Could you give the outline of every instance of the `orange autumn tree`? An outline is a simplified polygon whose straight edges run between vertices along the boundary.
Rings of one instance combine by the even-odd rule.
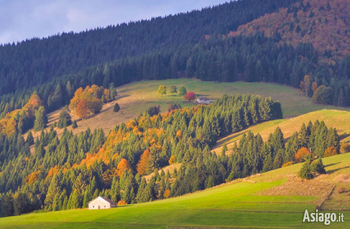
[[[82,99],[78,104],[76,109],[76,113],[79,117],[83,119],[87,118],[90,113],[90,112],[87,101],[84,99]]]
[[[124,159],[120,159],[122,160],[118,163],[116,172],[119,177],[121,177],[123,175],[124,171],[129,170],[131,170],[131,166],[129,162],[126,159],[122,158]]]
[[[110,100],[110,91],[101,86],[100,87],[96,85],[91,85],[93,86],[88,86],[84,89],[80,87],[80,88],[75,91],[74,96],[71,100],[69,105],[69,109],[73,112],[78,113],[77,108],[78,110],[78,106],[83,99],[85,99],[88,105],[88,108],[90,112],[96,114],[100,112],[102,108],[104,102],[109,102]]]
[[[7,136],[9,136],[16,132],[18,128],[18,124],[21,123],[23,127],[24,122],[30,123],[34,120],[35,116],[34,115],[36,110],[41,106],[44,104],[37,94],[34,93],[30,98],[28,102],[24,105],[22,109],[18,109],[14,110],[13,111],[6,114],[5,117],[0,120],[0,132],[6,135]],[[20,128],[19,130],[20,132],[24,131],[24,130]]]
[[[298,162],[302,162],[303,158],[305,158],[305,157],[310,155],[310,151],[305,147],[302,147],[302,149],[301,147],[295,155],[295,160]]]
[[[147,168],[147,163],[149,158],[150,152],[148,149],[146,150],[145,150],[141,156],[139,163],[137,165],[137,170],[140,175],[142,175],[146,174]]]
[[[325,150],[324,155],[324,157],[328,157],[333,156],[338,154],[337,150],[334,146],[330,146],[332,147],[329,147]]]

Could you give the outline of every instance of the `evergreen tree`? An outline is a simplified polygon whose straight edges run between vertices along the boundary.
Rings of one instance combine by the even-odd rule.
[[[34,127],[34,131],[40,131],[44,129],[46,125],[47,121],[46,113],[44,108],[42,105],[39,109],[35,111],[35,118]]]

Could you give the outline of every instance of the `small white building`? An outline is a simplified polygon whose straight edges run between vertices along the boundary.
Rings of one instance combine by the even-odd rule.
[[[116,207],[116,204],[112,201],[109,199],[104,197],[98,196],[98,197],[91,201],[90,201],[88,205],[89,209],[89,210],[100,209],[107,209],[111,208]]]
[[[199,104],[212,104],[213,102],[213,101],[205,97],[200,97],[195,101]]]

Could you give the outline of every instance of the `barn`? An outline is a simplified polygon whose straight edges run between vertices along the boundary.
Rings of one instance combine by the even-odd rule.
[[[100,209],[107,209],[111,208],[116,207],[116,204],[112,201],[109,199],[105,197],[98,196],[98,197],[91,201],[90,201],[88,205],[89,209],[89,210]]]
[[[199,104],[212,104],[213,102],[213,101],[205,97],[199,97],[196,102]]]

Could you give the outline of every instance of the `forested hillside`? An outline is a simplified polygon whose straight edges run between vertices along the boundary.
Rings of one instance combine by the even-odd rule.
[[[325,0],[304,0],[299,3],[292,5],[287,8],[283,9],[276,13],[268,14],[245,25],[239,26],[236,34],[243,34],[248,35],[253,34],[259,31],[264,33],[266,36],[271,37],[276,33],[281,37],[281,42],[286,42],[296,46],[301,43],[311,43],[317,49],[320,54],[325,54],[321,57],[328,59],[329,58],[333,59],[342,58],[350,54],[350,5],[348,1],[344,0],[335,0],[331,1]]]
[[[91,198],[100,195],[111,197],[115,201],[125,204],[166,198],[214,186],[225,181],[233,171],[232,163],[228,163],[229,158],[224,156],[219,157],[210,152],[210,147],[214,146],[219,138],[264,121],[283,118],[280,103],[258,96],[225,96],[212,105],[174,110],[163,115],[149,116],[147,111],[125,124],[117,125],[113,131],[106,137],[101,129],[92,132],[88,130],[76,136],[66,130],[60,140],[53,129],[48,133],[42,132],[41,136],[34,143],[33,139],[25,141],[21,135],[12,134],[8,137],[0,133],[0,201],[0,216],[16,215],[42,208],[50,210],[56,210],[84,207]],[[165,173],[162,182],[156,176],[147,184],[142,176],[176,162],[180,162],[185,164],[178,176],[168,174],[165,181]],[[254,160],[258,160],[260,164],[253,162],[245,167],[244,172],[235,174],[231,179],[248,175],[262,170],[262,157],[254,155]],[[185,170],[191,169],[193,162],[201,169],[190,179],[196,184],[192,187],[187,186],[189,177],[184,178]],[[34,144],[35,153],[30,152],[29,147]],[[251,154],[260,154],[256,150]],[[170,187],[175,178],[175,183]]]
[[[220,35],[225,35],[239,26],[266,14],[277,11],[280,7],[285,7],[299,0],[246,0],[227,3],[219,6],[163,18],[159,17],[148,21],[146,20],[91,30],[77,34],[71,33],[65,33],[44,39],[34,39],[15,44],[0,46],[0,93],[1,97],[0,112],[4,116],[7,112],[21,108],[26,104],[32,94],[36,90],[50,111],[68,103],[69,92],[74,91],[78,88],[93,84],[91,80],[100,86],[107,88],[110,81],[116,81],[118,86],[135,79],[128,77],[124,79],[127,72],[107,72],[104,68],[104,64],[118,60],[126,65],[131,57],[138,57],[142,65],[147,54],[151,53],[157,55],[165,50],[169,53],[178,56],[183,54],[175,54],[178,46],[186,46],[189,50],[197,43],[211,37],[215,38]],[[163,61],[163,65],[177,64],[176,57],[172,60],[169,56]],[[75,79],[82,74],[86,79]],[[170,77],[178,77],[177,71]],[[65,90],[68,92],[60,94],[61,90]],[[158,74],[156,77],[165,78]]]
[[[154,18],[149,21],[142,21],[126,23],[105,28],[100,28],[76,34],[72,33],[65,33],[44,39],[34,39],[16,44],[0,46],[0,78],[2,82],[0,89],[0,95],[42,84],[56,76],[78,72],[90,66],[96,65],[127,57],[136,56],[164,48],[175,48],[181,44],[187,44],[192,45],[205,39],[205,35],[213,36],[224,35],[242,25],[263,15],[277,10],[281,7],[286,7],[297,0],[285,0],[281,1],[273,0],[246,0],[223,4],[215,7],[173,16]]]
[[[34,91],[43,99],[47,113],[68,104],[73,92],[80,87],[95,84],[109,88],[112,82],[116,86],[139,80],[145,80],[190,77],[213,81],[236,81],[243,80],[248,82],[259,81],[280,83],[299,88],[307,96],[312,97],[316,103],[350,106],[350,86],[348,80],[350,76],[350,59],[346,54],[347,28],[339,24],[341,29],[338,35],[330,35],[337,41],[344,41],[334,49],[332,45],[324,51],[320,49],[323,43],[311,42],[299,39],[300,34],[293,30],[291,45],[286,31],[271,30],[267,25],[265,31],[249,35],[237,35],[232,37],[230,32],[242,25],[266,13],[266,16],[258,20],[271,24],[279,13],[269,14],[276,11],[278,7],[284,7],[283,12],[287,14],[286,21],[294,25],[299,20],[303,31],[315,27],[310,35],[318,41],[324,36],[323,29],[331,28],[335,22],[329,21],[329,16],[341,10],[341,4],[331,3],[317,9],[318,19],[304,16],[322,3],[296,3],[292,1],[273,1],[245,0],[180,15],[127,24],[75,34],[64,34],[46,39],[26,41],[16,45],[7,45],[0,47],[0,55],[2,85],[0,109],[2,118],[10,111],[21,108],[25,105]],[[330,63],[324,63],[323,58],[335,59]],[[312,25],[318,20],[318,27]],[[326,25],[319,24],[326,23],[326,19],[330,22]],[[345,57],[339,60],[335,57]],[[309,26],[303,27],[305,23]],[[338,39],[340,35],[343,39]]]

